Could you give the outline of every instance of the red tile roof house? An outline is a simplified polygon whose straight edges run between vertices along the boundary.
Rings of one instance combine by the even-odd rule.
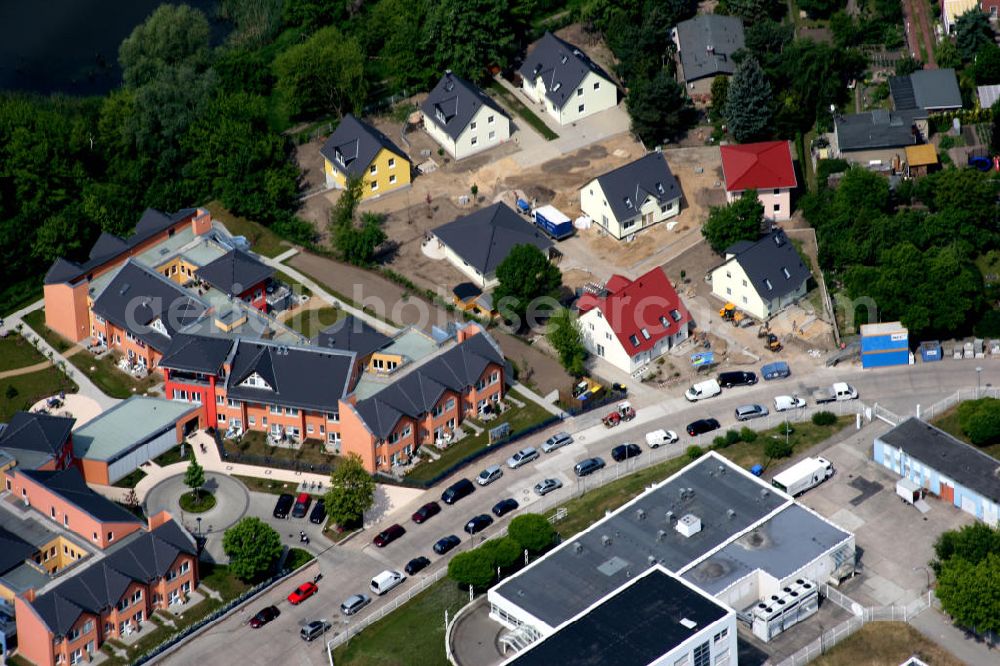
[[[629,374],[641,373],[651,362],[687,338],[693,324],[691,316],[662,269],[657,267],[633,281],[621,275],[613,275],[600,294],[585,293],[577,302],[584,344],[591,353]]]
[[[764,218],[773,221],[789,220],[791,213],[791,191],[798,186],[789,143],[785,140],[737,145],[720,146],[727,201],[731,202],[740,197],[744,191],[752,189],[757,191],[759,200],[764,207]]]
[[[121,637],[140,629],[154,611],[181,602],[199,584],[197,552],[193,538],[164,511],[149,518],[148,530],[132,535],[103,556],[37,593],[31,590],[15,598],[18,645],[17,655],[37,666],[55,666],[59,664],[74,664],[92,660],[107,639]]]

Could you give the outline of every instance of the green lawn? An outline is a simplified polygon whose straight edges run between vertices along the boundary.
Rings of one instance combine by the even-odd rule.
[[[285,325],[306,337],[311,339],[323,329],[335,323],[345,316],[342,309],[332,306],[305,309],[284,320]]]
[[[180,451],[181,445],[175,446],[153,459],[153,462],[162,467],[177,463],[191,458],[191,444],[184,444],[186,456],[182,458]]]
[[[444,650],[444,610],[448,609],[450,617],[468,602],[468,593],[460,590],[455,583],[447,579],[442,579],[414,598],[401,608],[365,629],[362,633],[334,651],[334,663],[355,666],[408,666],[412,664],[423,666],[447,666],[448,662]]]
[[[987,446],[975,446],[966,435],[959,424],[958,413],[958,404],[947,410],[931,421],[933,425],[962,441],[969,444],[995,458],[1000,458],[1000,444],[995,444]]]
[[[146,473],[141,469],[136,469],[113,484],[115,487],[128,488],[134,488],[140,480],[146,476]]]
[[[299,449],[292,449],[275,447],[267,444],[265,433],[258,431],[247,431],[239,442],[227,439],[223,440],[224,449],[232,455],[242,454],[286,460],[306,464],[336,464],[337,456],[326,453],[320,440],[307,439]]]
[[[179,499],[179,504],[182,510],[189,513],[203,513],[212,509],[216,505],[217,501],[214,495],[206,490],[196,495],[192,492],[186,492],[181,495]]]
[[[243,483],[251,491],[279,495],[285,493],[294,494],[297,492],[298,484],[291,482],[283,482],[272,479],[267,479],[237,475],[233,475],[233,477]]]
[[[876,622],[865,626],[811,663],[815,666],[852,666],[882,664],[898,664],[906,661],[912,656],[916,656],[926,663],[936,666],[958,666],[963,663],[938,645],[904,622]]]
[[[285,568],[292,570],[296,569],[315,559],[313,555],[304,549],[298,548],[290,548],[285,564]]]
[[[514,406],[499,419],[483,424],[484,432],[478,435],[468,435],[446,450],[441,452],[438,460],[423,462],[418,465],[407,475],[407,479],[418,482],[428,481],[463,458],[488,447],[488,430],[505,422],[510,423],[511,432],[516,432],[541,422],[551,417],[550,413],[532,401],[515,391],[510,391],[511,395],[526,405],[522,409]]]
[[[0,379],[0,422],[6,422],[16,411],[27,410],[38,400],[55,395],[62,391],[73,393],[78,390],[78,386],[56,367],[51,366],[37,372]]]
[[[558,138],[558,134],[553,131],[530,109],[526,106],[512,93],[495,80],[490,82],[489,89],[496,96],[500,97],[506,105],[546,139],[551,141]]]
[[[307,296],[311,296],[312,294],[311,290],[300,282],[300,281],[282,271],[278,270],[275,275],[276,279],[290,286],[293,293],[297,295],[300,294]]]
[[[47,360],[38,350],[20,335],[16,334],[11,334],[0,340],[0,372],[27,367]]]
[[[202,582],[222,596],[225,602],[238,597],[251,587],[248,584],[231,575],[227,565],[216,565],[204,562],[199,562],[199,572]]]
[[[256,222],[231,214],[219,201],[213,201],[205,205],[215,219],[222,223],[232,235],[245,236],[250,243],[252,251],[267,257],[274,257],[289,249],[290,245],[285,242],[276,234],[266,227]]]

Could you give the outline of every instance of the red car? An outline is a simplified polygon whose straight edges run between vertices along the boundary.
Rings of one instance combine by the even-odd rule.
[[[407,532],[400,524],[394,524],[376,536],[373,541],[374,545],[380,548],[384,547],[401,537]]]
[[[318,586],[312,582],[305,582],[288,595],[287,599],[292,605],[296,605],[304,601],[313,595],[318,591]]]
[[[440,505],[436,502],[432,501],[419,508],[411,517],[414,523],[421,524],[441,511]]]

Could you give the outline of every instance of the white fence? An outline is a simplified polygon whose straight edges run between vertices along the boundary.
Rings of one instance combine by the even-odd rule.
[[[962,401],[983,398],[1000,398],[1000,389],[992,387],[982,387],[971,389],[960,389],[953,394],[921,410],[919,416],[927,421],[935,418],[955,405]]]

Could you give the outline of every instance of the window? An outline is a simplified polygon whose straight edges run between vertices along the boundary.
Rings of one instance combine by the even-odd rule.
[[[376,181],[372,181],[371,184],[371,188],[370,186],[371,191],[377,191],[378,189],[378,182]]]
[[[95,320],[98,325],[102,325],[106,323],[104,318],[100,316],[95,314]]]
[[[578,113],[583,113],[585,108],[585,106],[584,104],[580,104],[578,107]]]
[[[132,603],[134,604],[139,602],[142,598],[142,591],[141,589],[137,589],[133,595],[132,598]]]
[[[743,303],[746,304],[748,303],[748,298],[745,296],[743,296],[742,299]]]
[[[227,403],[228,407],[238,407],[239,405],[237,401],[232,399],[227,399]]]
[[[308,424],[307,427],[307,433],[309,434],[313,434],[314,432],[314,427],[312,424]]]
[[[475,130],[477,126],[477,123],[473,121],[474,122],[471,122],[469,127],[471,131],[472,130]]]
[[[109,542],[113,541],[114,537],[114,533],[111,531],[110,530],[107,534],[107,539]]]
[[[716,643],[723,639],[727,637],[728,633],[728,628],[726,628],[714,635],[713,640]]]
[[[478,141],[478,139],[476,136],[472,136],[474,137],[471,137],[470,144],[474,146],[477,145]]]
[[[732,291],[730,287],[727,287],[726,290],[727,295],[731,295],[732,293]]]
[[[56,518],[56,511],[54,506],[52,507],[50,507],[50,517],[54,519]]]
[[[610,332],[606,332],[605,335],[607,340],[611,340],[612,339],[612,335]]]
[[[776,203],[776,204],[773,205],[773,211],[776,212],[780,211],[781,205]]]
[[[778,195],[779,193],[779,189],[774,189],[773,193],[774,195]]]
[[[495,131],[490,131],[488,135],[489,142],[490,141],[494,141],[496,137],[496,135]]]
[[[181,401],[188,401],[189,394],[186,390],[178,389],[173,389],[173,399]]]
[[[248,418],[248,423],[251,427],[256,425],[256,416],[254,415],[249,415]]]
[[[270,413],[280,415],[282,412],[281,407],[276,405],[270,405],[269,408]]]
[[[495,116],[493,115],[489,115],[487,119],[488,124],[494,124],[495,118]]]
[[[389,176],[389,184],[395,184],[397,180],[395,175],[394,174]]]
[[[227,418],[225,414],[218,414],[217,417],[217,421],[220,422],[226,422]]]
[[[577,89],[576,94],[578,97],[583,95],[583,88],[581,87]]]
[[[188,561],[184,561],[186,562],[183,562],[180,568],[180,574],[184,574],[188,572],[190,569],[190,564]]]
[[[328,412],[327,415],[328,420],[332,422],[339,422],[339,412]]]
[[[377,174],[377,165],[373,164],[372,164],[369,169],[369,173],[373,175]]]
[[[267,418],[266,416],[262,416],[261,421],[261,425],[266,427],[268,424]]]
[[[747,280],[745,279],[743,280],[742,281],[742,285],[743,287],[747,287],[748,285]]]
[[[636,221],[635,219],[631,219],[624,222],[622,226],[623,229],[627,229],[631,228],[636,225]]]
[[[96,542],[98,539],[98,534],[97,532],[93,532],[92,535],[92,540]]]
[[[291,416],[298,416],[299,412],[300,411],[296,408],[285,408],[285,414]]]
[[[226,398],[222,395],[218,395],[217,398],[217,404],[221,405],[225,403]]]
[[[693,655],[693,666],[710,666],[711,661],[710,656],[710,646],[708,640],[695,648]]]
[[[68,514],[64,514],[63,522],[65,527],[68,527],[69,523]]]
[[[393,168],[395,167],[395,159],[393,158],[389,158],[388,163],[388,168],[392,169]]]
[[[451,411],[455,408],[456,402],[454,398],[450,398],[447,402],[445,408],[447,411]]]
[[[605,352],[604,346],[599,344],[595,347],[597,347],[597,355],[603,357]]]

